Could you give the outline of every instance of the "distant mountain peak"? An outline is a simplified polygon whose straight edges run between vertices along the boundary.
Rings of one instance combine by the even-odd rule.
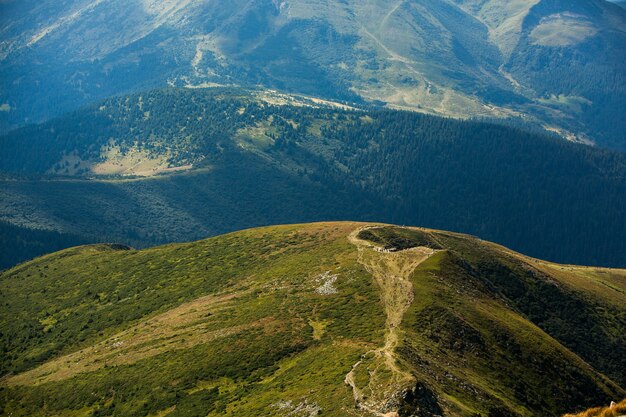
[[[2,39],[0,70],[2,81],[0,102],[9,105],[11,110],[0,113],[0,128],[5,130],[13,126],[54,116],[97,98],[163,85],[202,85],[206,83],[256,85],[332,99],[363,99],[396,107],[455,117],[523,117],[569,136],[586,137],[600,144],[624,149],[625,144],[619,111],[626,88],[623,69],[626,19],[623,12],[602,1],[544,1],[506,2],[490,0],[410,1],[337,1],[267,0],[255,2],[236,0],[231,2],[186,0],[126,2],[119,0],[76,1],[68,3],[41,1],[36,9],[27,2],[9,2],[1,6],[4,19],[0,27]],[[550,95],[585,99],[584,105],[546,100]]]

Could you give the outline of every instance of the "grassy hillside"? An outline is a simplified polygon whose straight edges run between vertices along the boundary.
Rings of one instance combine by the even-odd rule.
[[[47,255],[0,274],[0,326],[2,345],[0,395],[3,415],[245,416],[378,415],[397,412],[401,416],[552,416],[624,397],[626,271],[557,265],[525,257],[501,247],[467,236],[437,231],[351,223],[318,223],[247,230],[193,243],[171,245],[139,251],[118,245],[83,246]]]
[[[623,154],[604,151],[505,126],[449,120],[407,112],[364,108],[352,110],[344,105],[266,91],[218,88],[201,90],[167,89],[110,99],[48,123],[30,126],[0,138],[0,219],[21,228],[51,231],[80,238],[82,242],[120,242],[134,247],[193,240],[249,227],[281,223],[350,219],[420,225],[474,234],[538,257],[561,262],[610,266],[626,266],[626,222],[622,209],[626,204],[626,159]],[[39,252],[29,252],[16,258],[16,262]]]

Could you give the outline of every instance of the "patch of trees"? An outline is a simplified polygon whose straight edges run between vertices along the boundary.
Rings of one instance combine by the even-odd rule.
[[[16,264],[45,254],[85,243],[85,240],[77,236],[65,234],[54,231],[40,230],[25,228],[13,225],[4,221],[0,221],[0,270],[8,268]]]

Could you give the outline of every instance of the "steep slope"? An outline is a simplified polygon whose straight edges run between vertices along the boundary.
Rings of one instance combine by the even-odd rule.
[[[190,86],[218,84],[259,85],[329,98],[374,101],[421,111],[452,116],[520,117],[551,128],[570,138],[625,149],[623,116],[625,88],[623,65],[626,40],[626,11],[603,0],[543,0],[521,1],[455,0],[341,1],[329,0],[253,1],[181,0],[124,2],[120,0],[74,0],[66,2],[13,0],[0,4],[0,81],[0,115],[4,128],[55,116],[97,98],[164,85]]]
[[[138,247],[176,241],[188,241],[248,227],[329,219],[375,220],[420,225],[471,233],[548,260],[609,266],[626,266],[626,218],[622,215],[626,202],[626,158],[622,154],[603,151],[508,127],[472,122],[454,121],[407,112],[375,109],[352,110],[342,105],[264,91],[216,88],[204,90],[171,89],[154,91],[107,100],[54,121],[21,129],[0,139],[0,219],[17,227],[62,233],[89,243],[115,241]]]
[[[2,413],[6,415],[66,415],[255,416],[338,415],[552,416],[623,397],[624,372],[626,271],[555,265],[526,257],[468,236],[422,229],[351,223],[322,223],[247,230],[194,243],[173,245],[141,251],[113,245],[84,246],[48,255],[5,272],[0,276],[2,356]],[[554,303],[544,303],[548,292]]]

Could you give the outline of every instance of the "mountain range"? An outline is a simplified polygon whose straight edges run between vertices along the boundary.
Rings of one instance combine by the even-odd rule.
[[[626,2],[615,0],[0,0],[0,416],[15,417],[341,417],[624,417],[626,398]]]
[[[379,0],[234,0],[226,3],[216,0],[123,1],[119,0],[4,0],[0,5],[0,122],[3,131],[29,123],[46,120],[101,98],[163,86],[256,85],[323,98],[371,103],[460,118],[513,118],[549,129],[568,139],[626,150],[624,106],[626,92],[623,65],[626,60],[626,10],[603,0],[539,0],[517,1],[474,0],[402,0],[390,2]]]

